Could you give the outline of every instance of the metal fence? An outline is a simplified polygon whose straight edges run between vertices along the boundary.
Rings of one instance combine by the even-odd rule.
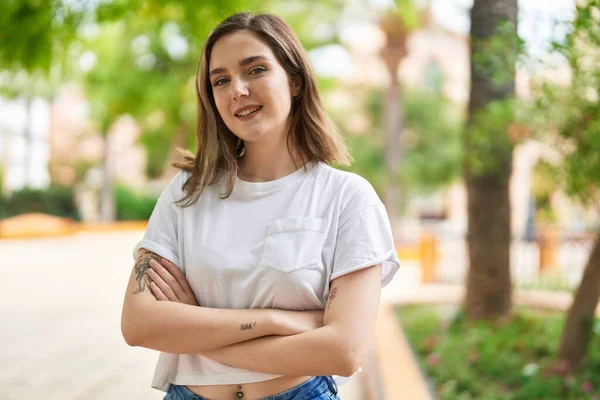
[[[563,233],[553,241],[528,241],[520,239],[514,239],[511,244],[510,254],[511,260],[511,276],[513,283],[516,287],[525,287],[556,290],[572,290],[578,286],[593,245],[594,237]],[[468,268],[468,252],[466,239],[463,235],[435,234],[435,249],[436,256],[434,279],[441,282],[461,284],[465,282]]]

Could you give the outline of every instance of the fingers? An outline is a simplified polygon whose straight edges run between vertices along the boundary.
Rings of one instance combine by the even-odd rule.
[[[155,260],[151,265],[152,269],[159,274],[164,281],[169,285],[174,292],[178,294],[184,292],[179,282],[176,278],[177,274],[182,274],[176,266],[165,259],[161,257],[159,261]]]
[[[169,301],[169,300],[155,283],[151,281],[150,284],[150,288],[153,293],[155,297],[158,301]]]
[[[155,261],[151,259],[150,264],[152,268],[147,270],[148,275],[152,281],[170,301],[179,301],[179,299],[171,285],[168,281],[165,281],[164,276],[169,275],[166,270],[162,269],[164,272],[160,274],[155,269],[159,269],[156,264],[160,265]],[[174,281],[171,276],[170,281]]]
[[[161,257],[161,264],[174,278],[180,286],[182,290],[190,294],[192,291],[185,277],[179,268],[174,264],[165,258]]]

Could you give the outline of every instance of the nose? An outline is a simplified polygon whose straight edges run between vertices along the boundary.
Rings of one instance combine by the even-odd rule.
[[[232,99],[237,100],[238,100],[242,97],[245,97],[249,95],[249,92],[246,81],[242,79],[235,79],[237,80],[233,81],[231,86],[232,90]]]

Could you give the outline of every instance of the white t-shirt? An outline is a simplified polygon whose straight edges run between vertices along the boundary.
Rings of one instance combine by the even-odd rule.
[[[299,311],[324,310],[331,280],[373,265],[382,264],[382,287],[388,284],[399,267],[398,259],[386,210],[370,183],[359,175],[339,170],[321,162],[309,162],[306,166],[282,178],[266,182],[247,182],[237,178],[231,196],[223,200],[218,196],[226,191],[225,179],[205,188],[197,203],[185,209],[171,203],[184,197],[182,187],[188,176],[185,172],[178,173],[161,194],[150,219],[144,238],[134,249],[134,258],[138,248],[145,248],[171,261],[181,269],[201,306],[228,309],[272,308]],[[276,378],[281,376],[235,368],[196,354],[173,354],[160,352],[152,384],[153,388],[168,391],[170,383],[181,385],[211,385],[252,383]],[[333,376],[339,386],[348,378]]]

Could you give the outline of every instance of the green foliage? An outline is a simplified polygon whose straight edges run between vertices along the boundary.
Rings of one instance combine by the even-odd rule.
[[[528,281],[522,282],[517,281],[514,285],[514,288],[521,289],[531,290],[554,291],[572,293],[574,289],[573,284],[568,281],[560,269],[556,270],[546,271],[538,276],[535,281],[527,282]]]
[[[171,132],[157,131],[145,131],[140,139],[140,143],[144,146],[147,155],[146,174],[151,179],[160,177],[161,174],[168,162],[171,154],[168,150],[171,145]]]
[[[0,3],[0,58],[0,94],[6,98],[42,96],[49,99],[66,77],[66,72],[69,68],[70,59],[69,48],[77,39],[77,30],[92,10],[89,2],[70,2],[59,0],[6,0]]]
[[[136,221],[149,219],[155,206],[158,197],[143,193],[138,193],[130,189],[125,184],[116,184],[115,187],[116,209],[117,220],[131,220]]]
[[[414,0],[394,0],[396,7],[396,12],[400,17],[406,29],[410,31],[415,29],[419,26],[420,22],[420,12],[416,5]]]
[[[294,1],[276,1],[262,2],[261,7],[262,12],[269,12],[281,16],[297,35],[301,42],[304,48],[308,51],[327,45],[340,43],[337,26],[340,13],[343,7],[343,2],[338,0],[321,0],[317,2],[305,0],[296,0]]]
[[[432,379],[437,394],[441,400],[471,399],[492,400],[525,400],[542,398],[551,400],[592,399],[600,393],[600,376],[596,373],[600,367],[600,330],[597,329],[585,368],[577,375],[567,376],[560,372],[560,366],[556,365],[554,351],[558,347],[564,316],[559,313],[520,309],[509,319],[501,319],[494,322],[479,321],[475,322],[468,321],[463,314],[456,314],[455,308],[422,306],[398,308],[398,317],[411,344],[416,351],[427,374]],[[600,320],[596,319],[596,326],[600,326]]]
[[[483,38],[473,38],[474,49],[478,49],[473,54],[472,61],[478,76],[490,78],[492,83],[495,87],[500,88],[513,80],[515,75],[515,68],[517,63],[524,52],[524,42],[517,34],[516,25],[509,21],[505,21],[498,24],[495,29],[492,36]]]
[[[535,207],[536,211],[543,222],[551,223],[555,221],[556,217],[552,207],[551,200],[552,196],[558,188],[556,177],[559,173],[558,168],[546,161],[542,160],[537,163],[533,170],[532,185],[532,192],[535,203]]]
[[[344,139],[347,147],[354,161],[350,167],[340,166],[336,166],[337,168],[359,174],[370,182],[378,194],[382,197],[386,182],[386,177],[384,173],[385,169],[383,151],[383,145],[371,137],[364,135],[349,135]]]
[[[524,51],[524,41],[518,37],[516,23],[509,21],[501,21],[494,28],[490,36],[480,37],[472,37],[472,89],[469,118],[465,132],[465,165],[467,174],[471,176],[482,176],[502,180],[510,179],[512,164],[512,151],[517,140],[510,136],[511,128],[518,124],[522,113],[520,109],[521,105],[514,97],[514,85],[516,64]]]
[[[470,173],[474,175],[488,175],[495,176],[499,179],[509,179],[512,166],[512,153],[514,145],[509,136],[509,127],[514,122],[515,114],[515,101],[512,97],[504,100],[492,101],[483,108],[475,112],[469,125],[466,140],[465,156]]]
[[[4,192],[4,168],[1,164],[0,167],[0,219],[4,218],[5,213],[6,201],[3,196]]]
[[[64,57],[67,44],[74,39],[78,27],[85,15],[85,6],[75,4],[57,0],[4,0],[0,8],[0,25],[2,29],[0,33],[0,69],[9,69],[13,70],[24,69],[28,71],[33,71],[37,70],[47,72],[56,60]]]
[[[62,217],[66,217],[78,220],[80,219],[79,214],[74,201],[74,189],[71,187],[52,185],[44,190],[26,188],[14,192],[10,198],[4,200],[4,204],[2,213],[2,217],[6,218],[26,213],[42,213]]]
[[[452,104],[441,96],[431,92],[406,92],[403,97],[403,111],[405,118],[405,128],[403,132],[402,155],[399,178],[405,183],[406,187],[423,192],[429,192],[441,186],[451,183],[460,174],[462,162],[462,139],[458,111],[452,108]],[[384,96],[380,90],[374,90],[369,94],[365,108],[369,116],[371,133],[382,135],[382,120]],[[383,171],[383,146],[379,145],[380,166]]]
[[[447,100],[440,96],[425,92],[420,93],[413,93],[405,97],[404,105],[407,130],[404,144],[405,148],[401,171],[404,181],[413,187],[426,191],[431,191],[440,186],[449,184],[460,175],[462,163],[462,139],[459,119],[452,115],[452,106]]]
[[[0,197],[4,192],[4,177],[5,171],[3,165],[0,165]]]
[[[587,204],[599,200],[598,189],[600,182],[600,104],[599,100],[600,74],[600,4],[600,0],[591,0],[577,6],[574,20],[569,25],[569,32],[564,41],[554,43],[553,48],[556,55],[562,56],[569,66],[571,79],[568,84],[545,82],[539,85],[533,113],[532,125],[541,139],[555,143],[557,149],[563,153],[562,164],[556,178],[568,194],[577,198]]]

